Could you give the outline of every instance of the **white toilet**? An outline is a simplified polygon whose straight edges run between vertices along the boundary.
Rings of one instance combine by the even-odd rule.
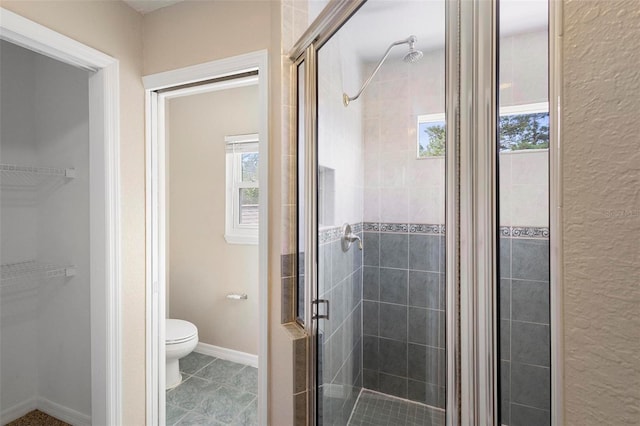
[[[193,351],[197,345],[198,341],[198,331],[195,325],[187,321],[175,319],[166,319],[165,325],[166,331],[166,389],[170,389],[181,384],[182,377],[179,371],[179,359],[183,358]]]

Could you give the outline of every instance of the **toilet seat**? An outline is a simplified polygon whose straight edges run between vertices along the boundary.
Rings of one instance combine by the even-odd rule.
[[[190,340],[197,336],[197,329],[195,325],[187,321],[175,319],[167,319],[165,323],[166,329],[166,345],[179,344]]]

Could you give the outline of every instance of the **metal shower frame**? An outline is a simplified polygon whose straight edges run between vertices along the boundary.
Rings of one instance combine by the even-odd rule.
[[[497,252],[496,234],[497,154],[496,133],[498,17],[498,0],[452,0],[446,2],[445,81],[447,127],[446,188],[446,274],[447,290],[446,335],[447,378],[446,425],[496,425],[498,420],[497,335]],[[560,139],[562,5],[560,1],[549,0],[549,51],[550,151],[551,345],[552,425],[561,426],[563,422],[562,246],[561,159]],[[317,171],[317,52],[367,0],[332,0],[297,42],[290,52],[293,94],[298,90],[298,65],[305,64],[305,171]],[[317,297],[317,198],[310,195],[317,193],[317,173],[305,173],[305,266],[305,330],[310,335],[308,381],[310,392],[308,411],[309,425],[315,425],[316,391],[315,363],[317,323],[313,319],[313,302]],[[376,69],[384,62],[392,44]],[[292,96],[297,110],[298,96]],[[292,132],[297,135],[294,120]],[[367,82],[355,98],[365,89]]]

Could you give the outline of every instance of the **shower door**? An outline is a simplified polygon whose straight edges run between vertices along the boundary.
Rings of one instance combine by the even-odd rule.
[[[554,349],[553,280],[553,219],[549,222],[549,161],[557,165],[557,112],[549,108],[548,63],[548,18],[546,1],[358,1],[330,4],[294,48],[298,122],[298,319],[311,336],[310,407],[311,425],[436,425],[557,424],[562,408],[551,388],[561,383],[558,368],[551,360]]]
[[[315,281],[307,295],[313,309],[305,314],[300,303],[297,315],[314,334],[313,408],[316,425],[444,424],[447,401],[447,256],[445,203],[448,138],[445,1],[400,1],[391,3],[367,2],[336,32],[328,39],[311,44],[297,68],[298,81],[299,191],[299,228],[310,240],[299,239],[299,252],[303,254],[301,277]],[[315,138],[315,144],[302,143]]]

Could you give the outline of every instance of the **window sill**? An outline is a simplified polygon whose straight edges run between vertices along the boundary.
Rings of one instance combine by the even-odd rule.
[[[249,235],[241,235],[225,234],[224,237],[228,244],[251,245],[258,245],[258,235],[253,236]]]

